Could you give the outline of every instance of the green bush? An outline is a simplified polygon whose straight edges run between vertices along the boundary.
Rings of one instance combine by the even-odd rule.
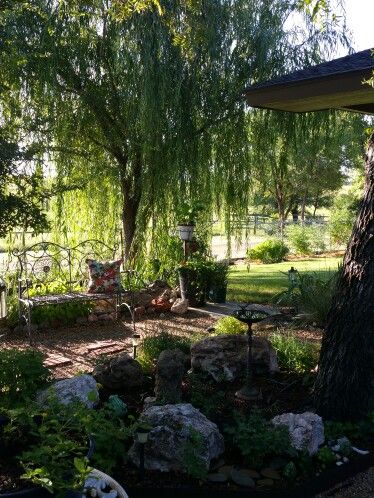
[[[289,251],[288,247],[281,241],[276,239],[269,239],[259,244],[252,249],[247,250],[247,257],[251,260],[258,260],[266,264],[277,263],[283,261],[285,257]]]
[[[357,200],[350,192],[336,197],[330,212],[329,227],[330,238],[333,243],[339,246],[347,244],[351,234],[353,225],[357,214]]]
[[[326,230],[323,226],[311,225],[292,225],[287,228],[286,233],[287,239],[292,250],[295,254],[304,255],[308,255],[314,253],[320,253],[326,250],[326,244],[325,240],[326,236]]]
[[[317,344],[304,341],[295,337],[290,334],[283,334],[278,332],[271,335],[270,337],[270,341],[277,353],[278,362],[281,369],[292,372],[303,373],[308,373],[315,367],[318,361],[319,353],[319,345]]]
[[[114,414],[106,403],[100,410],[87,410],[86,406],[80,402],[72,403],[68,405],[61,405],[54,399],[49,399],[48,410],[41,410],[35,405],[21,413],[17,411],[16,420],[12,420],[12,425],[18,425],[17,416],[23,426],[23,430],[27,429],[33,436],[31,444],[25,449],[20,457],[21,462],[25,472],[23,477],[35,484],[56,492],[58,497],[63,497],[68,489],[80,489],[90,469],[87,458],[89,438],[93,439],[95,447],[92,459],[92,464],[104,472],[111,473],[115,466],[124,462],[126,455],[126,441],[130,438],[132,431],[130,426],[125,426],[124,422]],[[116,445],[108,445],[108,440],[116,440]]]
[[[288,429],[284,427],[275,427],[263,417],[259,411],[254,409],[249,416],[245,417],[236,413],[235,418],[236,425],[225,430],[232,438],[233,445],[238,448],[247,465],[259,468],[263,465],[264,461],[267,457],[279,455],[285,455],[293,453],[289,437]]]
[[[227,316],[218,320],[215,325],[215,329],[214,334],[222,335],[226,334],[230,335],[241,334],[246,333],[247,329],[247,325],[237,319],[236,317]]]
[[[0,351],[0,406],[7,407],[19,406],[27,400],[34,398],[37,390],[44,386],[50,379],[50,372],[43,364],[44,355],[38,351],[32,350],[21,351],[14,349],[4,349]]]
[[[145,372],[150,373],[153,371],[158,358],[162,351],[173,349],[179,349],[184,353],[189,355],[191,344],[200,338],[200,336],[196,337],[195,341],[189,337],[178,335],[174,335],[166,331],[159,332],[150,334],[143,339],[139,348],[139,352],[137,358],[138,361],[142,366]]]
[[[37,307],[32,310],[32,322],[38,325],[42,324],[46,326],[65,325],[70,325],[75,323],[77,318],[87,316],[92,311],[93,307],[92,303],[82,302],[73,302],[71,303],[67,303],[55,305],[46,305]]]

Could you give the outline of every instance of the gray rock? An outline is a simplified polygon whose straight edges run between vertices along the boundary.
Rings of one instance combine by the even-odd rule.
[[[261,474],[263,477],[275,480],[277,480],[281,479],[281,477],[278,471],[272,468],[265,468],[261,470]]]
[[[206,338],[197,342],[191,346],[191,365],[194,371],[201,371],[209,374],[217,381],[225,380],[230,381],[237,379],[245,373],[247,358],[247,335],[221,335]],[[253,368],[255,373],[273,373],[279,370],[276,353],[268,340],[260,337],[253,337],[252,351],[253,355]]]
[[[319,447],[324,441],[324,425],[321,417],[311,412],[305,412],[301,414],[286,413],[277,416],[272,419],[272,423],[276,426],[284,426],[288,428],[292,445],[295,449],[308,451],[309,455],[313,455],[317,452]]]
[[[233,482],[238,485],[244,487],[255,487],[255,483],[252,477],[244,470],[238,470],[234,468],[231,471],[231,472],[230,476]]]
[[[185,370],[185,355],[178,349],[171,350],[166,350],[161,353],[158,359],[156,367],[156,373],[155,394],[158,403],[180,403],[182,396],[181,386],[183,377]]]
[[[56,382],[48,388],[38,393],[37,398],[38,403],[43,404],[48,404],[48,397],[55,396],[60,403],[66,405],[75,401],[81,401],[89,408],[93,408],[99,398],[99,394],[96,382],[92,375],[85,374]]]
[[[120,353],[120,354],[109,358],[105,358],[101,363],[96,366],[93,372],[93,375],[96,380],[105,387],[112,390],[125,390],[129,388],[139,387],[143,384],[144,378],[141,365],[129,355],[126,353]]]
[[[88,321],[88,317],[86,316],[80,316],[76,318],[76,324],[86,324]]]
[[[228,476],[222,473],[212,473],[207,475],[207,478],[210,482],[223,483],[227,482],[228,478]]]
[[[174,302],[172,306],[170,311],[173,313],[180,315],[184,314],[188,311],[189,303],[188,299],[177,298]]]
[[[265,478],[257,481],[257,485],[260,487],[272,486],[274,483],[273,479]]]
[[[148,437],[148,441],[145,446],[145,469],[158,470],[165,472],[174,471],[185,471],[185,458],[187,445],[191,439],[191,429],[200,434],[202,444],[196,447],[196,455],[201,461],[203,466],[208,470],[212,460],[224,452],[224,440],[216,425],[210,421],[198,410],[190,404],[170,404],[161,406],[151,406],[141,414],[140,421],[149,424],[152,428]],[[128,453],[131,460],[138,466],[139,462],[140,444],[135,442]]]

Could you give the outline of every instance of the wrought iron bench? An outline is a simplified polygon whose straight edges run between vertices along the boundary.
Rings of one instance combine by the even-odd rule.
[[[112,248],[103,242],[96,240],[88,240],[70,248],[51,242],[39,242],[19,252],[13,250],[13,254],[18,260],[18,294],[20,323],[26,324],[30,344],[32,330],[31,323],[33,307],[45,305],[54,305],[72,302],[106,301],[112,305],[117,317],[120,306],[124,305],[129,309],[134,326],[133,293],[129,288],[113,293],[89,293],[82,289],[88,286],[89,277],[87,259],[92,259],[103,261],[118,259],[118,247]],[[126,274],[129,283],[133,271],[124,269],[120,272]],[[130,295],[130,303],[123,301],[124,294]]]

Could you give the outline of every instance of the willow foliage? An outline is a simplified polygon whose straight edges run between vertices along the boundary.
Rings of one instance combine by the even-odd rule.
[[[319,60],[335,46],[340,36],[330,19],[321,29],[313,23],[313,15],[302,9],[300,2],[281,0],[199,0],[122,1],[98,0],[82,1],[31,0],[8,4],[1,14],[0,25],[3,42],[1,55],[7,84],[7,103],[18,100],[21,109],[20,128],[42,146],[55,167],[58,180],[62,183],[68,179],[81,186],[80,192],[66,194],[57,202],[56,234],[81,238],[95,235],[106,240],[113,238],[122,219],[125,253],[140,253],[151,247],[144,242],[151,219],[156,248],[161,238],[175,222],[175,208],[188,197],[203,201],[206,207],[203,217],[207,222],[214,212],[224,215],[228,231],[232,217],[245,214],[248,204],[251,180],[246,110],[243,94],[245,86]],[[303,29],[286,30],[286,22],[294,12],[303,18]],[[292,121],[286,121],[286,129],[292,128]]]

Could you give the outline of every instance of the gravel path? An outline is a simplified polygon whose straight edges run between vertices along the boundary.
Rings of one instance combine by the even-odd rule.
[[[370,467],[367,472],[360,473],[354,477],[344,481],[328,491],[324,493],[316,495],[316,498],[374,498],[374,467]]]

